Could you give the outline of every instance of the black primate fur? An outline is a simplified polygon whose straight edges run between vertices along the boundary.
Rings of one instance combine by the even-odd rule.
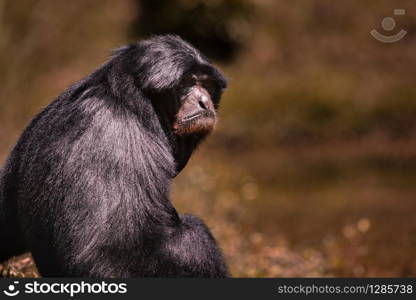
[[[185,165],[194,149],[203,137],[196,135],[178,137],[173,134],[168,123],[173,105],[169,96],[179,84],[183,76],[191,72],[202,72],[212,77],[218,85],[212,96],[217,103],[226,83],[220,72],[212,66],[202,54],[178,37],[168,35],[156,37],[119,49],[106,64],[68,89],[33,119],[20,138],[8,159],[0,177],[0,261],[27,250],[31,251],[42,276],[103,277],[226,277],[228,273],[221,252],[207,227],[195,216],[178,214],[169,199],[170,182]]]

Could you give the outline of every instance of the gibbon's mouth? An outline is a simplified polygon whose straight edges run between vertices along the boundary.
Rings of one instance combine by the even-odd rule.
[[[178,135],[183,136],[194,134],[205,134],[209,133],[214,129],[216,122],[216,116],[212,112],[206,111],[201,111],[197,113],[193,113],[185,117],[178,122],[174,123],[173,128],[174,133]]]
[[[181,119],[181,123],[186,123],[192,121],[199,118],[216,119],[216,115],[215,112],[208,110],[199,110],[199,111],[192,113],[188,115]]]
[[[198,113],[194,113],[184,117],[182,120],[184,122],[190,121],[200,117],[203,114],[200,112],[196,112]]]

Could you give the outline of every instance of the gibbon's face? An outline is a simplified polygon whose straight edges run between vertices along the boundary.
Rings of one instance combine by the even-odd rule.
[[[178,108],[173,126],[173,131],[176,135],[183,136],[187,136],[192,134],[207,135],[214,130],[217,120],[217,110],[219,99],[219,91],[220,87],[216,81],[209,76],[204,74],[192,74],[184,78],[179,87],[178,100]]]

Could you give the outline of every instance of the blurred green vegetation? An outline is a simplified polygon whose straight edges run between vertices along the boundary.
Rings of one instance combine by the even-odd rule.
[[[221,104],[221,120],[218,130],[191,160],[188,166],[174,184],[173,198],[180,211],[195,213],[206,220],[223,248],[234,276],[416,276],[416,268],[413,255],[415,249],[416,144],[415,137],[416,115],[415,56],[416,2],[409,0],[393,1],[381,0],[335,2],[328,0],[306,1],[245,0],[251,11],[246,15],[249,26],[241,25],[236,29],[242,45],[228,65],[221,65],[231,82]],[[132,27],[142,22],[144,10],[133,0],[50,1],[42,0],[0,1],[0,58],[3,68],[0,72],[0,157],[2,162],[28,120],[70,84],[93,70],[108,57],[109,50],[130,41]],[[408,33],[403,40],[392,44],[383,44],[373,39],[368,32],[374,28],[385,34],[380,24],[385,16],[395,17],[397,24],[396,30],[405,29]],[[181,29],[187,14],[180,8],[208,2],[179,0],[169,2],[174,9],[159,15],[178,20],[179,24],[172,24],[172,31]],[[394,8],[406,8],[406,16],[394,16]],[[219,7],[226,2],[238,7],[239,1],[216,1]],[[146,34],[152,32],[151,22],[147,20]],[[224,24],[228,14],[218,16]]]

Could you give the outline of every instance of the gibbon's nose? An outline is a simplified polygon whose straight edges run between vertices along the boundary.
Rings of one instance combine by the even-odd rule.
[[[200,108],[204,109],[202,110],[206,110],[210,109],[210,101],[211,101],[209,97],[207,95],[203,94],[199,97],[198,105],[199,103]]]

